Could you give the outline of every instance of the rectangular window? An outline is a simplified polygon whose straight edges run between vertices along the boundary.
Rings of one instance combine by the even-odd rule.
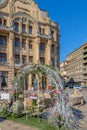
[[[25,48],[26,44],[25,39],[23,39],[22,42],[22,48]]]
[[[29,26],[29,34],[32,34],[32,26]]]
[[[19,47],[20,46],[19,43],[19,38],[15,38],[15,47]]]
[[[6,26],[6,20],[3,21],[4,26]]]
[[[0,45],[6,45],[7,43],[7,37],[5,36],[1,36],[0,34]]]
[[[32,49],[32,44],[29,44],[29,49]]]
[[[22,63],[25,64],[26,64],[26,56],[22,56]]]
[[[39,48],[40,51],[45,51],[45,44],[44,43],[40,43]]]
[[[33,62],[33,57],[31,56],[29,56],[29,64],[32,64]]]
[[[44,30],[43,28],[42,33],[45,34],[45,29]]]
[[[54,45],[52,45],[51,48],[51,52],[55,53],[54,52]]]
[[[3,89],[3,87],[7,87],[8,85],[8,72],[4,71],[2,71],[0,72],[1,84],[1,88],[0,89]]]
[[[45,58],[40,58],[40,62],[41,64],[45,64]]]
[[[19,55],[15,55],[15,63],[18,64],[20,63],[20,56]]]
[[[2,19],[0,19],[0,26],[2,26]]]
[[[14,26],[14,29],[17,33],[19,30],[19,24],[16,22]]]
[[[54,37],[54,31],[51,31],[51,35],[53,39]]]
[[[7,55],[3,53],[0,53],[0,62],[6,62],[7,60]]]
[[[22,27],[22,31],[23,33],[26,32],[26,27],[23,23]]]
[[[51,59],[52,66],[55,66],[55,60],[53,59]]]
[[[39,28],[39,32],[41,35],[41,28]]]

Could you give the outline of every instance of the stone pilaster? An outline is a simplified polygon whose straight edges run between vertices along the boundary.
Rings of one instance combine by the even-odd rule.
[[[29,33],[29,20],[27,20],[26,23],[26,32]]]
[[[22,31],[22,18],[20,18],[19,23],[19,33],[23,32]]]
[[[20,36],[20,61],[22,64],[22,36]]]
[[[33,46],[34,51],[33,49],[34,55],[34,63],[37,63],[35,64],[39,63],[39,50],[40,38],[37,37],[35,41],[34,48]]]
[[[29,65],[29,38],[27,38],[26,41],[26,51],[27,55],[26,60],[27,65]]]
[[[13,52],[14,46],[14,36],[13,32],[10,32],[9,35],[9,39],[8,50],[8,54],[9,66],[8,79],[8,87],[11,88],[12,88],[12,83],[14,79],[14,50]]]
[[[32,77],[31,73],[28,77],[28,90],[31,90],[32,88]]]
[[[52,41],[49,39],[46,46],[45,61],[45,63],[48,65],[52,64],[51,63],[51,47]]]

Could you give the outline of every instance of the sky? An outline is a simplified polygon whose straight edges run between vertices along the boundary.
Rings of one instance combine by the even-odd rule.
[[[58,23],[60,30],[60,62],[64,61],[65,60],[66,60],[68,54],[69,54],[74,51],[74,50],[78,48],[86,42],[87,42],[87,0],[35,0],[38,4],[39,8],[46,10],[47,10],[51,19],[52,20]]]

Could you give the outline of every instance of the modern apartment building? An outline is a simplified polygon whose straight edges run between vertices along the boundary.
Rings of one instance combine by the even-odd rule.
[[[83,84],[87,84],[87,43],[84,44],[80,47],[71,53],[67,56],[67,73],[68,79],[73,78],[75,82],[77,82]]]
[[[36,3],[32,0],[0,0],[0,90],[3,86],[7,86],[10,90],[12,87],[12,82],[16,74],[21,71],[21,67],[27,65],[34,63],[36,64],[39,63],[44,64],[51,65],[55,67],[59,67],[59,60],[60,54],[59,56],[60,49],[60,45],[59,40],[60,36],[60,31],[57,23],[53,22],[50,18],[47,11],[41,10]],[[29,76],[27,82],[27,86],[30,84],[31,87],[32,76]]]

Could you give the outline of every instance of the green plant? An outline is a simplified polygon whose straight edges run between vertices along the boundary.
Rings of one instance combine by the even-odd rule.
[[[22,100],[17,100],[15,105],[14,103],[13,106],[13,111],[12,115],[15,117],[19,117],[22,116],[23,110],[24,109],[23,104],[21,101]]]

